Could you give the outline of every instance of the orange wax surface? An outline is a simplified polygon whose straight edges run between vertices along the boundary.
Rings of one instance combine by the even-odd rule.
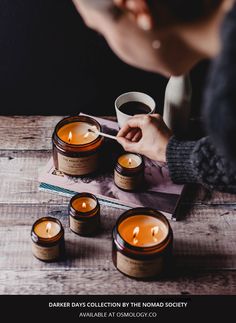
[[[87,197],[80,197],[72,202],[72,207],[77,211],[85,213],[89,212],[96,208],[97,205],[97,201],[91,198]]]
[[[142,161],[141,157],[137,155],[129,153],[125,154],[124,154],[118,158],[118,163],[123,167],[133,169],[131,168],[135,168],[141,165]]]
[[[58,130],[57,134],[60,139],[65,142],[69,144],[73,144],[77,145],[86,144],[91,142],[98,138],[99,135],[93,132],[89,132],[88,130],[92,128],[94,128],[94,126],[88,123],[84,122],[73,122],[63,126]]]
[[[34,227],[34,231],[37,236],[41,238],[52,238],[54,237],[59,233],[61,229],[60,225],[56,222],[52,221],[48,221],[47,220],[40,222]]]
[[[150,247],[158,244],[164,241],[168,234],[168,228],[165,223],[158,219],[154,217],[146,215],[135,215],[125,219],[119,226],[118,229],[119,233],[124,240],[131,245],[138,247]]]

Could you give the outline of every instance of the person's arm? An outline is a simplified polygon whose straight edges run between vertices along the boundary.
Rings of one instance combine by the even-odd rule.
[[[230,165],[224,157],[222,157],[218,154],[209,137],[205,137],[197,141],[182,141],[173,136],[170,139],[167,148],[166,154],[168,167],[171,178],[174,182],[179,184],[190,183],[199,183],[211,189],[229,192],[236,193],[236,173],[232,170]]]
[[[231,168],[227,160],[218,154],[215,148],[212,144],[208,136],[197,141],[182,141],[173,136],[160,115],[150,115],[148,116],[138,115],[129,120],[126,125],[122,128],[118,134],[117,139],[124,149],[131,152],[143,154],[149,158],[158,161],[167,162],[171,178],[176,184],[199,183],[211,189],[236,193],[236,174]]]

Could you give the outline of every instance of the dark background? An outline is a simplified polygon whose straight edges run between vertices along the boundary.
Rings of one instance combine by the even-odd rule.
[[[159,75],[141,71],[128,66],[120,61],[111,51],[102,37],[85,26],[70,0],[0,0],[0,114],[50,114],[65,115],[74,114],[81,111],[95,115],[114,115],[114,101],[117,96],[124,92],[133,90],[146,92],[155,98],[160,113],[162,109],[164,92],[167,80]],[[202,64],[192,72],[194,95],[194,103],[195,111],[199,109],[207,64]]]

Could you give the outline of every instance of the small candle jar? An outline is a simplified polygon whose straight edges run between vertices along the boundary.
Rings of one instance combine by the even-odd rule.
[[[144,163],[142,158],[141,155],[130,153],[123,153],[118,159],[115,167],[114,174],[114,181],[116,186],[121,189],[125,191],[132,191],[139,190],[142,186],[144,179]]]
[[[69,225],[71,230],[75,233],[82,236],[90,236],[95,234],[98,230],[100,226],[100,206],[98,201],[96,197],[89,193],[79,193],[73,197],[70,201],[69,206]]]
[[[75,176],[81,176],[90,174],[96,172],[100,165],[101,148],[103,143],[103,138],[94,132],[90,132],[89,129],[96,129],[101,132],[101,127],[99,123],[92,118],[85,116],[77,116],[73,117],[69,117],[62,120],[56,125],[52,138],[53,148],[53,159],[55,168],[68,175]]]
[[[51,217],[43,217],[38,220],[33,224],[31,232],[32,246],[32,251],[34,256],[39,259],[46,262],[54,261],[60,258],[64,255],[64,230],[60,221],[55,218]]]
[[[173,236],[172,230],[168,221],[165,216],[156,210],[145,208],[136,208],[127,211],[120,216],[113,230],[113,262],[115,266],[119,271],[128,276],[137,279],[141,279],[145,280],[161,276],[170,266],[171,254],[172,254]]]

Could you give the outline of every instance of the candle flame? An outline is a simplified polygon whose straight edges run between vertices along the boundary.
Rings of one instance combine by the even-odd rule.
[[[133,243],[136,244],[138,243],[137,235],[139,234],[140,228],[139,227],[135,227],[133,231]]]
[[[82,208],[86,208],[87,206],[85,202],[82,203]]]
[[[130,165],[132,165],[132,160],[133,159],[129,158],[128,163]]]
[[[89,131],[84,135],[84,138],[88,138],[89,134],[90,134]]]
[[[69,144],[71,142],[73,135],[72,137],[72,132],[70,130],[68,137]]]
[[[157,235],[159,231],[159,227],[157,226],[156,226],[152,228],[151,231],[152,236],[154,241],[157,242],[158,240],[157,241],[156,235]]]
[[[51,227],[52,229],[52,225],[49,221],[46,226],[46,232],[50,238]]]

